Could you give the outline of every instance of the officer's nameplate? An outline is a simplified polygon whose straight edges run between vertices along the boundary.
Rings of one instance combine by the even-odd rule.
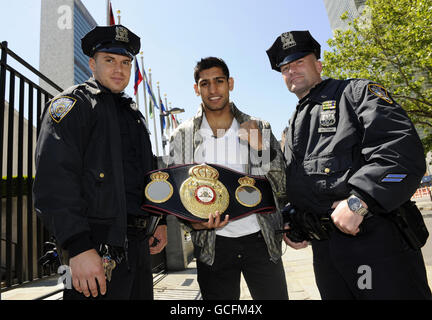
[[[169,174],[165,172],[157,171],[159,172],[151,173],[150,177],[152,181],[146,186],[145,191],[145,195],[147,199],[155,203],[163,203],[169,200],[173,194],[173,188],[170,182],[167,181]]]
[[[249,207],[254,207],[258,205],[262,200],[262,196],[261,192],[255,185],[255,179],[245,176],[238,180],[240,186],[236,188],[235,194],[237,201],[244,206]]]
[[[200,218],[207,219],[210,213],[213,213],[217,211],[221,214],[228,208],[229,202],[229,194],[225,186],[218,180],[219,176],[219,172],[214,168],[206,164],[202,164],[191,167],[188,172],[190,177],[183,182],[180,188],[180,198],[183,205],[190,213]]]
[[[318,128],[318,133],[330,133],[335,132],[337,131],[336,127],[331,127],[329,128]]]

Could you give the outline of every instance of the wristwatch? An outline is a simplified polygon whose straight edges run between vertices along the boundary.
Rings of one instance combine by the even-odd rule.
[[[356,214],[361,216],[365,216],[368,212],[368,209],[363,206],[360,199],[356,196],[355,195],[351,195],[347,200],[348,206],[351,211],[352,211]]]

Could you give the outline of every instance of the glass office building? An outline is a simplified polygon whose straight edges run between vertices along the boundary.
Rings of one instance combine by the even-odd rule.
[[[43,0],[41,3],[41,22],[40,45],[40,63],[39,70],[62,88],[65,89],[73,85],[84,82],[91,76],[91,71],[88,65],[88,57],[83,54],[81,48],[81,38],[89,31],[98,25],[80,0]],[[51,92],[51,88],[45,87],[42,80],[40,85],[45,88],[55,96],[56,92]],[[104,10],[102,4],[100,10]]]
[[[324,0],[324,3],[330,23],[331,28],[332,30],[339,29],[346,30],[348,27],[348,22],[340,19],[341,15],[347,11],[348,17],[348,21],[352,21],[353,19],[358,17],[362,11],[363,7],[365,4],[366,0]]]

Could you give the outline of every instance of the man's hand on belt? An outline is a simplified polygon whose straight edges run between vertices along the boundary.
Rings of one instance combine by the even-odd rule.
[[[100,293],[105,296],[106,290],[106,282],[104,270],[101,258],[95,249],[90,249],[70,258],[70,265],[72,276],[72,282],[74,287],[78,292],[82,293],[87,297],[91,295],[95,298],[98,294],[97,282],[99,285]]]
[[[207,222],[197,222],[191,223],[192,228],[196,230],[211,229],[219,228],[223,227],[228,223],[229,217],[227,214],[222,222],[221,222],[220,218],[220,214],[218,210],[213,214],[209,214],[209,218]]]
[[[336,227],[343,232],[347,234],[356,235],[360,230],[359,226],[362,222],[364,217],[354,213],[354,212],[349,209],[347,199],[342,201],[335,201],[332,206],[332,209],[335,209],[331,215],[331,217]],[[367,208],[367,206],[363,201],[363,206]]]

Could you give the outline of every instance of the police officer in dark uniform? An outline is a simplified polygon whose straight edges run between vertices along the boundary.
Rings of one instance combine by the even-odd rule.
[[[66,288],[63,299],[85,299],[90,296],[107,299],[153,299],[153,288],[150,253],[160,252],[166,244],[166,226],[162,220],[141,210],[144,191],[144,175],[156,166],[144,118],[133,100],[123,92],[129,82],[133,58],[139,52],[140,38],[121,24],[107,27],[96,27],[82,38],[82,51],[90,57],[89,64],[94,76],[84,83],[71,87],[49,101],[43,120],[36,150],[36,175],[34,185],[34,196],[36,212],[56,238],[59,245],[68,252],[73,288]],[[150,250],[149,243],[155,244]]]
[[[289,90],[300,99],[290,121],[286,139],[285,152],[287,164],[287,193],[290,203],[284,211],[290,226],[284,241],[295,248],[305,247],[311,241],[316,282],[323,299],[431,299],[431,292],[428,286],[423,258],[420,249],[428,237],[420,212],[410,200],[425,172],[424,152],[419,138],[413,125],[405,112],[381,85],[364,79],[337,80],[333,79],[321,80],[320,44],[306,31],[291,31],[280,35],[267,52],[272,68],[281,73]]]

